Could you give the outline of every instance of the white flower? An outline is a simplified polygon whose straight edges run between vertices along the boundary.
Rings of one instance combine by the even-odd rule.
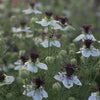
[[[5,77],[3,81],[0,81],[0,86],[6,85],[9,84],[10,84],[16,79],[12,76],[7,76],[5,73],[4,75]]]
[[[93,92],[92,91],[91,96],[89,96],[88,100],[100,100],[100,97],[98,93],[97,92]]]
[[[93,40],[91,41],[96,41],[95,37],[91,34],[80,34],[79,36],[74,39],[74,41],[78,41],[82,40],[84,43],[84,40],[89,39]]]
[[[14,33],[25,32],[31,33],[32,31],[31,32],[30,27],[27,27],[24,29],[13,27],[12,26],[12,30]]]
[[[27,62],[25,64],[28,70],[32,72],[37,73],[38,72],[38,68],[45,69],[43,70],[48,70],[48,69],[47,65],[38,61],[34,63],[31,61]]]
[[[60,48],[61,46],[60,42],[56,40],[49,41],[46,39],[40,44],[45,48],[54,46]]]
[[[47,98],[48,96],[47,92],[41,87],[40,88],[27,93],[28,98],[29,97],[32,97],[33,99],[34,100],[42,100],[42,98]]]
[[[36,23],[43,25],[41,26],[45,26],[45,27],[50,25],[54,27],[58,27],[60,26],[56,23],[58,22],[54,20],[50,20],[42,19],[42,21],[36,21]]]
[[[78,78],[76,77],[78,76],[71,76],[69,77],[65,74],[67,73],[62,72],[60,73],[59,71],[59,75],[55,75],[54,78],[60,82],[62,82],[65,87],[69,89],[69,88],[73,87],[73,83],[80,86],[82,85]]]
[[[39,45],[42,41],[41,37],[37,37],[33,38],[35,45]]]
[[[92,48],[92,46],[89,50],[89,48],[85,49],[86,48],[81,48],[79,52],[76,53],[82,53],[83,56],[86,57],[94,56],[95,57],[100,55],[98,49]]]
[[[42,14],[42,12],[38,10],[34,9],[28,9],[21,11],[27,15],[34,13],[35,14]]]
[[[61,31],[65,31],[69,28],[67,26],[63,27],[59,25],[59,26],[54,27],[54,29],[60,29]]]

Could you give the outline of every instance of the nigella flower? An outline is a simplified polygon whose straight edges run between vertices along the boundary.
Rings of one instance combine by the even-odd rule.
[[[68,24],[68,19],[65,17],[61,17],[58,19],[57,18],[56,16],[57,21],[58,20],[59,20],[59,26],[55,26],[54,29],[59,29],[63,31],[65,31],[69,29],[74,30],[75,30],[72,26]]]
[[[0,86],[2,86],[8,84],[10,84],[16,79],[12,76],[7,76],[7,75],[0,72]]]
[[[92,46],[91,47],[92,41],[91,39],[85,39],[84,41],[85,47],[81,48],[80,47],[80,51],[76,53],[83,53],[81,54],[85,57],[95,56],[93,57],[99,56],[99,52],[98,49],[97,49]]]
[[[54,78],[60,82],[62,82],[65,87],[69,89],[69,88],[73,87],[73,83],[80,86],[82,85],[78,78],[76,78],[78,77],[73,75],[75,71],[76,67],[75,65],[67,64],[68,65],[64,68],[66,68],[66,72],[59,72],[58,75],[55,75]]]
[[[44,19],[41,20],[43,21],[36,21],[36,23],[43,25],[41,26],[46,26],[50,25],[54,27],[59,27],[59,24],[58,26],[57,21],[52,18],[52,12],[45,12],[45,16],[46,15]]]
[[[26,65],[28,70],[32,72],[37,73],[38,72],[38,68],[45,69],[43,70],[48,70],[47,65],[43,63],[42,64],[39,60],[38,62],[39,54],[32,51],[30,54],[30,60],[25,63],[25,65]]]
[[[34,87],[32,91],[32,84],[29,89],[28,87],[30,86],[27,86],[26,93],[24,90],[24,94],[25,92],[28,97],[32,97],[33,99],[34,100],[42,100],[42,98],[47,98],[48,96],[47,92],[45,91],[43,87],[44,83],[44,81],[43,81],[39,78],[38,77],[35,81],[35,89]],[[24,85],[24,87],[25,87],[25,86]]]
[[[92,91],[91,96],[89,96],[88,100],[100,100],[100,94],[97,92],[93,92]]]
[[[15,64],[16,65],[17,65],[15,68],[15,70],[19,70],[23,68],[26,68],[25,63],[27,62],[28,58],[27,56],[22,56],[21,55],[20,60],[16,61]]]
[[[21,12],[25,13],[27,15],[34,13],[35,14],[42,14],[42,12],[34,8],[35,4],[36,3],[31,2],[33,3],[30,3],[30,7],[32,7],[30,9],[26,9]]]
[[[96,41],[95,37],[89,32],[91,25],[84,25],[81,27],[83,27],[85,34],[81,34],[73,40],[75,41],[79,41],[82,40],[84,42],[85,39],[91,39],[92,41]]]

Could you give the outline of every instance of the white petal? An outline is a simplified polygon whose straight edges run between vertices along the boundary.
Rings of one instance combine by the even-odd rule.
[[[88,57],[91,55],[91,51],[89,50],[83,50],[81,51],[83,56]]]
[[[56,40],[50,42],[52,46],[53,45],[57,47],[60,48],[61,46],[60,42]]]
[[[44,40],[41,44],[44,48],[47,48],[48,46],[48,40]]]
[[[23,61],[19,60],[14,63],[14,64],[18,65],[22,63],[22,62]]]
[[[34,100],[42,100],[43,96],[41,95],[40,90],[35,90],[33,96],[32,96]]]
[[[55,22],[57,21],[50,21],[50,25],[54,26],[55,27],[59,27],[59,25]]]
[[[99,56],[100,55],[98,50],[94,48],[91,50],[91,55],[94,56]]]
[[[42,12],[37,10],[33,10],[34,13],[37,14],[42,14]]]
[[[75,41],[79,41],[84,38],[85,34],[82,34],[80,35],[73,40]]]
[[[65,31],[69,28],[66,27],[61,27],[60,30]]]
[[[55,75],[54,78],[59,81],[62,82],[64,78],[63,79],[62,75]]]
[[[33,10],[29,9],[25,9],[27,10],[23,10],[23,13],[28,14],[32,14]]]
[[[46,92],[43,88],[41,92],[44,98],[47,98],[48,96],[47,92]]]
[[[27,69],[32,72],[37,73],[38,72],[38,68],[32,64],[27,64]]]
[[[64,86],[69,89],[70,88],[73,86],[73,80],[66,77],[63,81],[62,81]]]
[[[50,25],[50,22],[46,21],[47,20],[42,19],[42,21],[36,21],[36,23],[43,25],[41,26],[46,26]]]
[[[21,32],[21,28],[12,27],[12,31],[16,33]]]
[[[27,95],[28,97],[32,97],[34,95],[34,91],[30,91],[32,92],[28,92]]]
[[[36,63],[36,66],[42,69],[48,70],[48,68],[46,64],[42,63],[38,63],[37,65]]]
[[[6,76],[6,80],[5,78],[6,84],[10,84],[16,79],[12,76]]]
[[[13,69],[18,70],[22,69],[23,65],[19,65],[17,66]]]
[[[77,77],[78,76],[74,76],[73,78],[73,82],[76,84],[81,86],[82,85],[80,81]]]

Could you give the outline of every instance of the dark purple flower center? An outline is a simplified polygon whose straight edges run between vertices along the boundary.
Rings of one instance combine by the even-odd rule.
[[[64,24],[69,20],[65,17],[60,17],[59,19],[62,25],[66,25]]]
[[[66,68],[66,73],[67,71],[66,75],[70,77],[71,76],[72,76],[75,71],[76,67],[75,65],[67,64],[68,65],[64,68]]]
[[[46,15],[48,19],[51,18],[51,17],[53,13],[51,12],[45,12],[45,16]]]
[[[84,25],[82,26],[86,34],[87,33],[88,35],[91,25]]]
[[[5,75],[0,72],[0,82],[1,82],[5,79]]]
[[[25,62],[27,62],[28,58],[27,56],[21,56],[20,58],[24,65]]]
[[[35,83],[37,87],[38,88],[44,84],[44,80],[43,82],[40,78],[37,78],[35,81]]]
[[[26,24],[26,23],[24,20],[20,22],[20,24],[23,28]]]
[[[34,62],[35,63],[37,59],[38,57],[39,59],[39,54],[37,53],[31,52],[30,55],[32,62]]]
[[[86,47],[86,48],[90,48],[91,44],[92,44],[92,40],[90,39],[86,39],[84,42],[84,43]]]
[[[55,20],[59,21],[60,17],[59,19],[59,16],[56,15],[54,18]]]
[[[33,9],[35,5],[35,4],[33,1],[31,4],[30,2],[30,5]]]

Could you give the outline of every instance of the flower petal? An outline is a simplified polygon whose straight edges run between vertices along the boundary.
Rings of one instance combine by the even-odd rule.
[[[29,97],[32,97],[34,94],[34,90],[32,91],[27,93],[28,98]]]
[[[80,35],[73,40],[75,41],[79,41],[84,38],[85,34],[82,34]]]
[[[34,11],[30,9],[25,9],[27,10],[23,10],[22,12],[28,15],[29,14],[30,14]]]
[[[76,84],[81,86],[82,85],[80,81],[77,77],[78,76],[74,76],[73,78],[73,82]]]
[[[44,19],[41,20],[43,21],[36,21],[36,23],[43,25],[41,26],[46,26],[50,25],[50,22],[49,22]]]
[[[56,40],[50,42],[52,46],[53,45],[57,47],[60,48],[61,46],[60,42]]]
[[[91,55],[91,51],[89,50],[83,50],[81,51],[83,56],[88,57]]]
[[[47,92],[46,92],[43,88],[41,92],[44,98],[47,98],[48,96]]]
[[[94,48],[91,50],[91,55],[94,56],[99,56],[100,55],[98,50]]]
[[[65,87],[69,89],[70,88],[73,86],[73,80],[68,78],[65,78],[62,82]]]
[[[47,48],[48,46],[48,40],[44,40],[41,44],[44,48]]]
[[[23,65],[19,65],[17,66],[13,69],[18,70],[22,69]]]
[[[5,84],[10,84],[16,79],[12,76],[6,76],[5,82],[7,83]]]
[[[48,68],[46,64],[42,63],[38,63],[37,65],[36,63],[36,66],[42,69],[47,70],[48,70]]]

